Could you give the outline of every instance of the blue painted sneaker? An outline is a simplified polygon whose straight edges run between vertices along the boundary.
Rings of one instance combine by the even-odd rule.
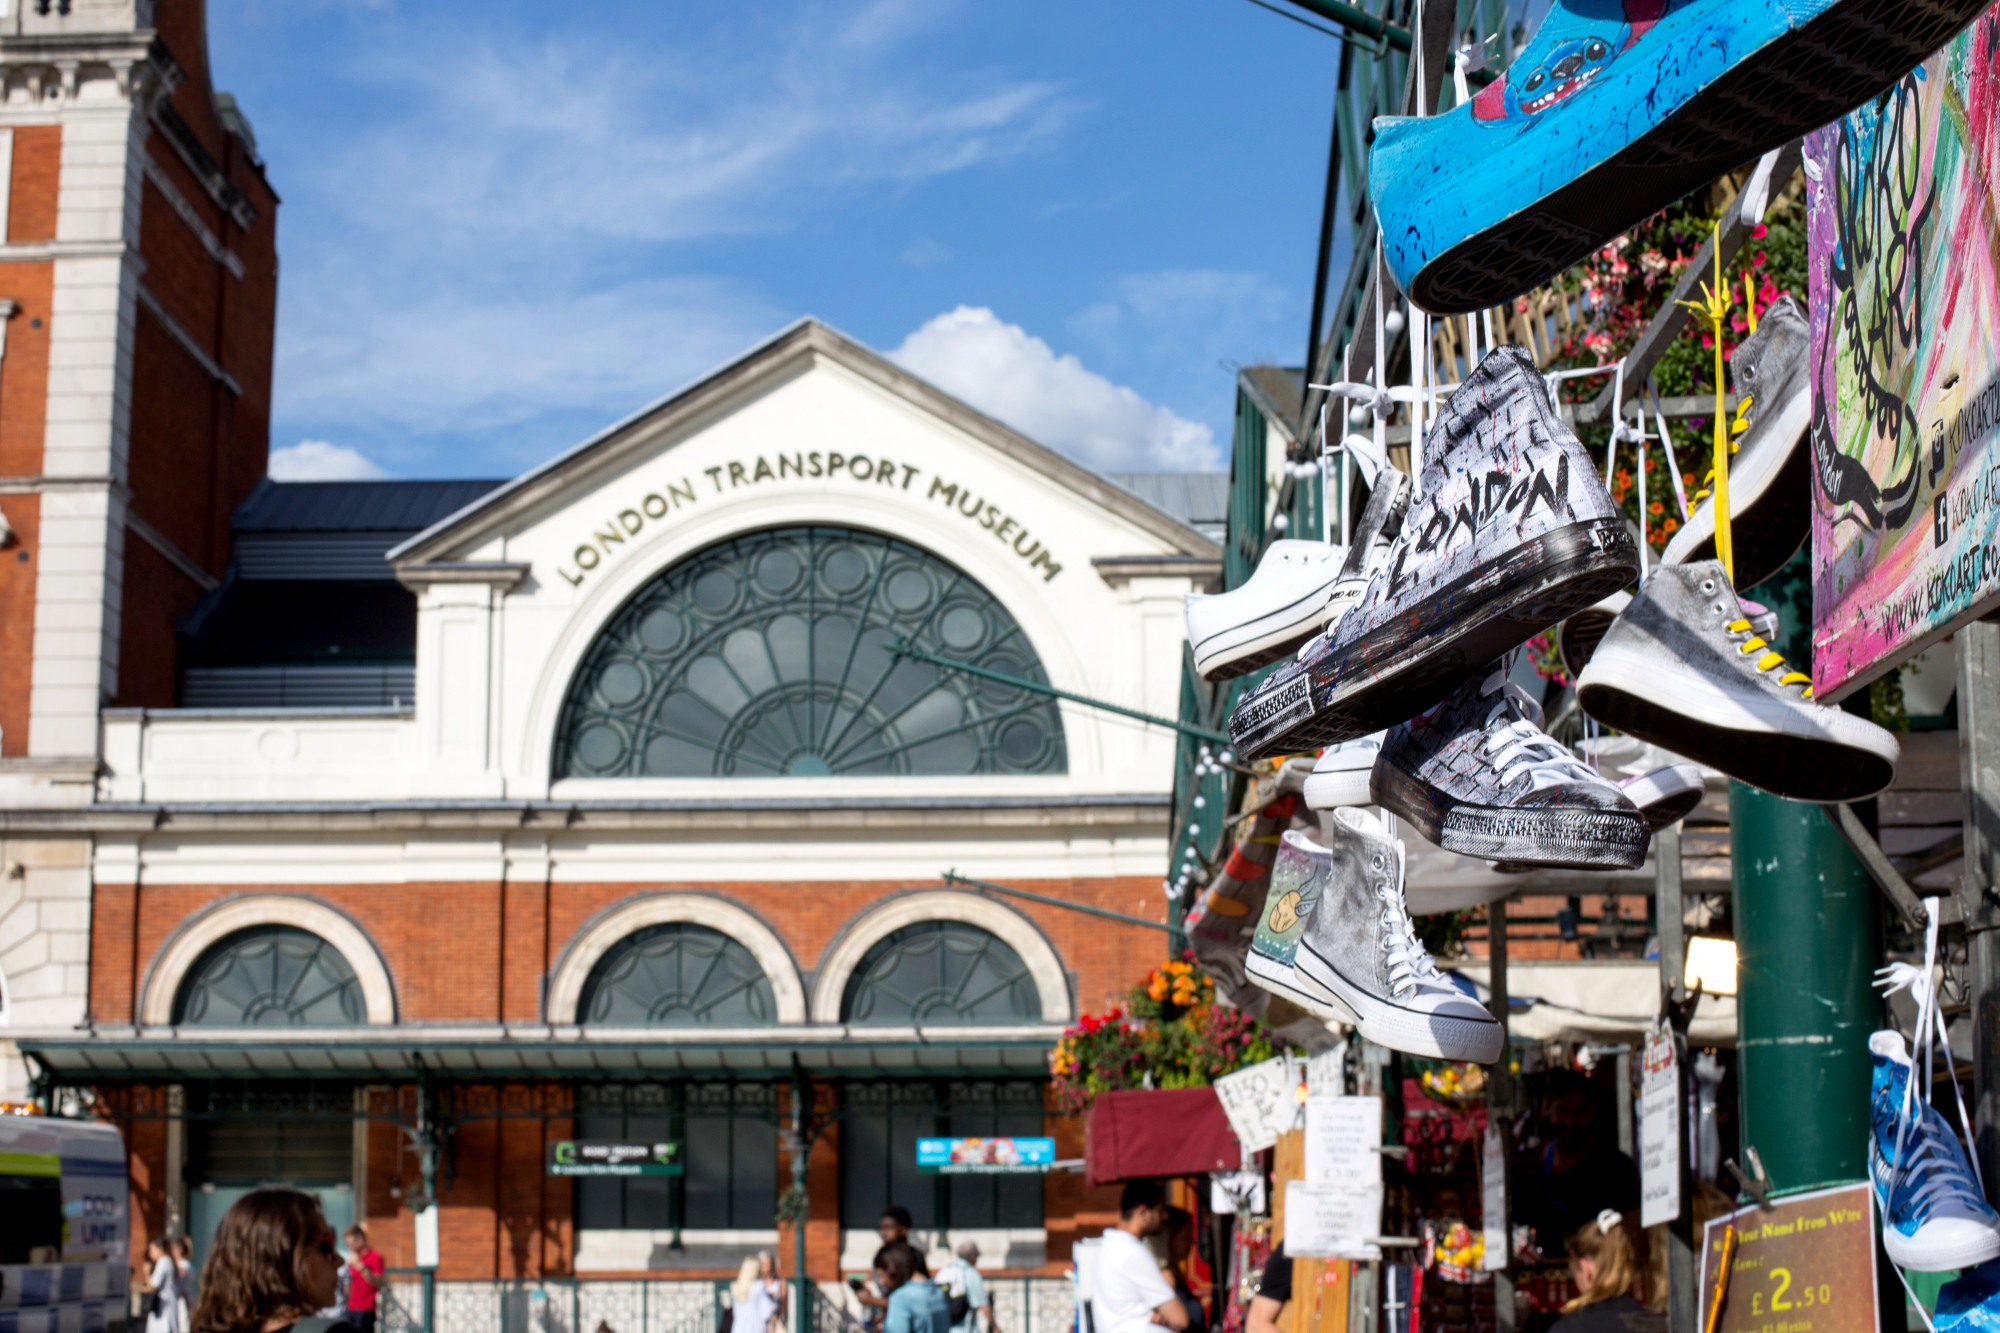
[[[1900,1162],[1897,1156],[1898,1127],[1912,1064],[1900,1031],[1884,1030],[1871,1034],[1870,1172],[1884,1220],[1883,1243],[1891,1260],[1908,1271],[1936,1272],[1970,1268],[2000,1257],[2000,1218],[1981,1195],[1958,1138],[1935,1108],[1920,1098],[1913,1104],[1919,1118],[1904,1132]]]
[[[1988,0],[1556,0],[1542,26],[1504,76],[1458,107],[1432,118],[1377,118],[1369,166],[1370,189],[1393,276],[1419,307],[1437,314],[1463,313],[1498,305],[1542,284],[1613,238],[1698,187],[1865,103],[1891,87],[1985,9]]]

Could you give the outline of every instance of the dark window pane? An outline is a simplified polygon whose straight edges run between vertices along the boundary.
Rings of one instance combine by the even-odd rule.
[[[731,1226],[741,1229],[763,1229],[775,1226],[778,1171],[776,1126],[762,1120],[740,1117],[732,1120],[734,1177],[732,1189]]]
[[[911,1211],[914,1226],[920,1228],[935,1227],[942,1221],[938,1214],[936,1182],[940,1177],[923,1174],[916,1165],[917,1139],[936,1135],[936,1117],[928,1115],[899,1114],[892,1117],[890,1131],[890,1155],[889,1202],[900,1204]]]
[[[889,1202],[888,1114],[884,1113],[850,1113],[840,1126],[840,1156],[842,1183],[841,1214],[844,1229],[872,1228]]]
[[[366,1010],[359,983],[347,960],[330,943],[309,932],[286,925],[258,926],[231,934],[204,953],[183,983],[175,1001],[173,1021],[181,1026],[354,1026],[366,1023]]]
[[[586,655],[568,689],[558,727],[554,776],[814,776],[872,774],[1066,773],[1066,750],[1055,702],[1026,690],[895,656],[888,647],[899,636],[926,651],[1039,683],[1046,677],[1033,648],[1008,610],[963,572],[924,550],[883,535],[827,526],[799,526],[746,534],[702,550],[660,574],[621,609]],[[1022,533],[1013,543],[1024,558],[1035,558],[1040,544]]]
[[[687,1211],[685,1225],[692,1228],[729,1228],[729,1177],[732,1160],[729,1119],[711,1116],[690,1116],[687,1121],[684,1152]]]
[[[772,984],[746,947],[718,931],[689,923],[666,923],[641,930],[616,943],[593,969],[577,1006],[580,1022],[612,1026],[750,1026],[776,1022]]]
[[[1003,1024],[1038,1021],[1041,1017],[1040,995],[1024,963],[1011,947],[987,931],[957,921],[930,921],[904,927],[871,946],[848,983],[843,1002],[843,1020],[859,1024],[908,1026],[926,1025]]]

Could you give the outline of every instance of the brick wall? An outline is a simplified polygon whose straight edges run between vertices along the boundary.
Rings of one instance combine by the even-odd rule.
[[[0,497],[0,510],[13,530],[14,540],[0,550],[0,756],[25,757],[28,748],[39,534],[40,496],[30,494]],[[0,407],[0,420],[4,420],[4,407]]]

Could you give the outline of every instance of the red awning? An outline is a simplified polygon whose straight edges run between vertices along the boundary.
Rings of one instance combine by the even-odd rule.
[[[1094,1185],[1141,1178],[1182,1176],[1236,1170],[1241,1166],[1241,1148],[1213,1088],[1190,1089],[1118,1091],[1099,1094],[1092,1104],[1086,1124],[1085,1160],[1087,1182]]]

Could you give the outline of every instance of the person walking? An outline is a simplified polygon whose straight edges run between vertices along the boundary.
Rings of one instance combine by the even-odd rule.
[[[181,1330],[189,1330],[191,1312],[198,1296],[198,1283],[192,1259],[192,1247],[190,1238],[183,1235],[168,1239],[168,1252],[175,1262],[178,1303],[177,1307]]]
[[[229,1208],[220,1221],[201,1276],[200,1293],[192,1315],[193,1328],[201,1333],[361,1333],[351,1322],[313,1315],[336,1300],[341,1266],[335,1235],[313,1197],[290,1188],[272,1187],[250,1191]]]
[[[978,1333],[982,1313],[988,1333],[1000,1333],[984,1280],[976,1268],[980,1252],[977,1243],[968,1239],[957,1245],[955,1261],[940,1271],[937,1281],[947,1299],[953,1333]]]
[[[776,1278],[774,1257],[768,1251],[744,1258],[731,1288],[732,1299],[730,1333],[783,1333],[783,1317],[784,1303],[782,1285]]]
[[[881,1247],[874,1258],[873,1266],[877,1283],[886,1294],[883,1333],[950,1333],[951,1322],[947,1300],[936,1284],[930,1280],[920,1255],[908,1242],[898,1241]]]
[[[365,1228],[355,1223],[347,1229],[345,1235],[349,1256],[345,1265],[348,1288],[345,1304],[345,1319],[363,1333],[375,1333],[380,1290],[384,1282],[385,1260],[370,1244]]]
[[[885,1247],[896,1244],[907,1244],[913,1221],[911,1211],[900,1205],[891,1204],[884,1209],[878,1221],[878,1234]],[[887,1304],[887,1291],[879,1288],[879,1283],[872,1281],[853,1288],[856,1300],[864,1309],[864,1327],[879,1330]],[[912,1248],[918,1259],[917,1272],[928,1275],[928,1268],[921,1254]]]
[[[146,1249],[148,1276],[146,1282],[145,1333],[186,1333],[179,1314],[180,1294],[175,1263],[167,1244],[162,1238],[149,1239]]]

